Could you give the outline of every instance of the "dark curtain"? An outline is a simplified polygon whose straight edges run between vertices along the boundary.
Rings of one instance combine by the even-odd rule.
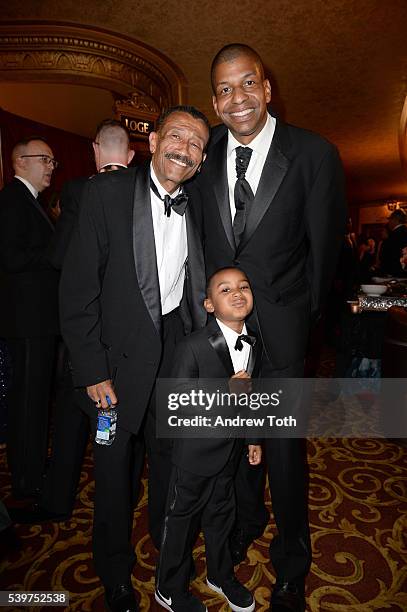
[[[21,117],[0,109],[0,120],[1,150],[4,184],[10,181],[14,174],[11,162],[11,152],[16,142],[27,137],[40,136],[46,139],[60,165],[53,174],[53,179],[50,187],[44,192],[45,200],[52,206],[58,198],[64,181],[80,176],[91,176],[95,171],[91,139],[86,138],[69,132]]]

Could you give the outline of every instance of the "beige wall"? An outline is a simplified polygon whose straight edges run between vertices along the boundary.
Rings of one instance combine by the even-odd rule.
[[[33,83],[2,82],[0,89],[0,107],[14,114],[77,134],[92,138],[99,122],[106,118],[114,116],[114,99],[110,92],[102,89],[78,85],[65,84]]]

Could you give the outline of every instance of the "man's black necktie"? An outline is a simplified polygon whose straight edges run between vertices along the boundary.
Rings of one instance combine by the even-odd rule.
[[[150,186],[155,195],[162,201],[164,202],[164,214],[169,218],[171,214],[171,210],[182,216],[184,215],[188,200],[188,195],[182,191],[182,187],[179,194],[175,198],[171,198],[169,195],[165,195],[163,199],[160,195],[157,187],[150,177]]]
[[[256,339],[255,337],[249,335],[243,334],[242,334],[238,336],[238,337],[235,344],[235,350],[241,351],[243,348],[243,341],[249,344],[251,347],[255,345]]]
[[[237,180],[235,184],[234,192],[235,208],[236,210],[233,222],[233,229],[236,245],[238,246],[244,230],[250,206],[254,198],[253,192],[248,182],[245,177],[252,153],[252,149],[248,147],[239,147],[236,148],[236,170]]]

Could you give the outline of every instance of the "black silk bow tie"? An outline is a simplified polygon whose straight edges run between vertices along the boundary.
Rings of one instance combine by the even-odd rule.
[[[165,195],[163,199],[159,193],[158,189],[152,179],[150,179],[150,186],[155,195],[162,201],[164,202],[164,214],[169,218],[171,214],[171,210],[182,216],[184,215],[188,200],[188,195],[182,191],[174,198],[172,198],[168,195]]]
[[[238,336],[238,337],[235,344],[235,350],[241,351],[243,348],[243,341],[247,343],[251,346],[255,346],[256,338],[252,336],[244,334],[242,334]]]

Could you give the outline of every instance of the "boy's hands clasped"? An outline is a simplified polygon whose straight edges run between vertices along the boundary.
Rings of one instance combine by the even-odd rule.
[[[251,376],[247,372],[246,370],[240,370],[233,375],[229,380],[229,387],[230,393],[234,393],[238,395],[245,393],[246,394],[251,392],[252,388]]]
[[[260,445],[256,445],[250,444],[248,446],[248,460],[251,466],[252,465],[259,465],[261,461],[262,455],[262,449]]]

